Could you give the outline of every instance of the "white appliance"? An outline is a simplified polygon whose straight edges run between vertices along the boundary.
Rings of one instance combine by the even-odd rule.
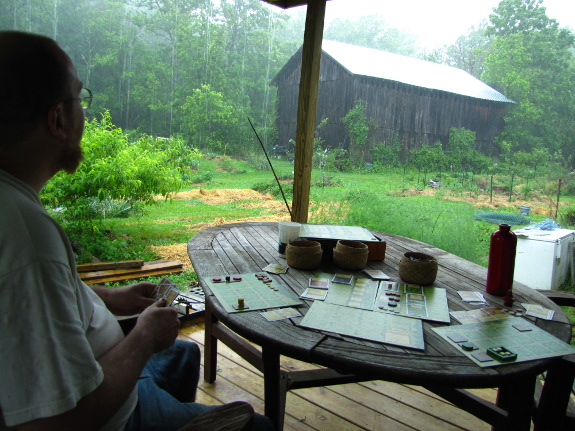
[[[517,248],[514,273],[514,280],[534,289],[557,290],[567,280],[572,266],[573,252],[574,230],[558,229],[552,231],[521,229],[513,232],[517,235]]]

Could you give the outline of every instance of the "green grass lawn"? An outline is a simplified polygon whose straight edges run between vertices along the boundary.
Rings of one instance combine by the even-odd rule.
[[[312,173],[309,222],[346,225],[357,225],[384,232],[410,237],[433,245],[483,266],[487,265],[490,235],[498,226],[474,219],[477,211],[518,214],[520,204],[534,207],[551,206],[549,196],[527,202],[516,194],[510,203],[506,194],[497,194],[497,208],[490,207],[488,193],[473,185],[483,180],[478,175],[474,181],[468,179],[467,188],[458,184],[433,192],[422,182],[423,176],[415,172],[405,172],[401,169],[382,171],[365,170],[360,172],[336,172],[314,169]],[[104,220],[104,228],[112,233],[111,237],[123,237],[128,247],[139,250],[147,260],[152,256],[149,246],[162,246],[185,243],[199,231],[195,226],[223,219],[227,222],[249,218],[255,218],[271,214],[267,206],[256,206],[262,199],[232,200],[223,203],[213,204],[197,198],[160,200],[144,209],[143,214],[126,218],[112,218]],[[277,213],[288,217],[271,169],[262,169],[267,163],[227,159],[204,160],[195,174],[205,181],[188,185],[183,191],[198,189],[252,189],[275,195]],[[273,165],[291,205],[291,182],[293,167],[289,161],[273,160]],[[171,277],[177,284],[186,285],[195,280],[195,274],[186,271],[181,275]],[[575,197],[561,196],[561,208],[575,203]],[[549,215],[531,213],[531,223],[545,220]],[[574,323],[575,310],[564,308]],[[110,259],[121,260],[122,247]]]
[[[509,203],[506,195],[498,196],[500,206],[494,209],[480,204],[489,202],[487,192],[480,192],[475,185],[485,178],[476,175],[474,181],[467,179],[467,188],[450,187],[432,194],[422,181],[423,175],[401,169],[391,169],[384,171],[334,172],[313,168],[310,195],[310,222],[362,226],[368,228],[409,237],[428,243],[484,266],[487,262],[490,234],[497,229],[496,225],[474,219],[477,211],[518,214],[518,208],[525,203],[516,199]],[[217,204],[209,204],[197,199],[161,200],[145,208],[144,214],[134,217],[105,220],[105,228],[116,234],[126,236],[134,247],[144,248],[148,245],[164,245],[185,242],[196,233],[192,226],[222,218],[228,221],[258,217],[267,212],[266,208],[244,205],[251,201],[236,201]],[[203,160],[198,171],[193,174],[210,181],[187,186],[186,190],[201,188],[206,189],[251,189],[273,193],[278,201],[283,202],[272,172],[267,168],[267,161],[249,161],[220,158]],[[290,161],[273,159],[274,168],[291,205],[291,184],[284,180],[292,177],[293,167]],[[536,222],[550,217],[546,215],[531,214],[531,221]],[[562,198],[562,202],[571,201],[572,197]],[[533,208],[541,205],[539,201],[532,203]]]

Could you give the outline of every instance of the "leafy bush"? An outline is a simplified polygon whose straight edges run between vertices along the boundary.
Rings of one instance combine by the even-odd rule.
[[[385,166],[400,166],[400,159],[401,145],[399,141],[393,140],[386,145],[382,143],[377,144],[373,146],[371,150],[372,158],[374,165]]]
[[[196,176],[192,178],[190,178],[190,182],[193,184],[207,183],[211,181],[213,178],[213,174],[211,171],[207,171],[203,173]]]
[[[93,216],[86,208],[86,199],[111,200],[118,200],[130,203],[137,202],[152,202],[155,195],[160,194],[165,195],[178,189],[181,184],[180,175],[169,152],[159,151],[155,148],[153,140],[145,136],[134,142],[129,142],[123,131],[112,124],[110,114],[106,111],[100,120],[95,119],[86,123],[82,145],[85,157],[77,171],[71,175],[60,172],[49,181],[44,188],[41,196],[46,205],[53,207],[64,206],[69,218],[84,218]]]
[[[251,188],[256,191],[262,193],[266,193],[271,194],[277,198],[282,199],[282,195],[280,189],[278,185],[275,181],[268,181],[254,184]],[[282,184],[282,189],[287,199],[293,199],[293,184]]]
[[[571,206],[567,208],[562,210],[560,214],[560,219],[563,227],[575,227],[575,206]]]

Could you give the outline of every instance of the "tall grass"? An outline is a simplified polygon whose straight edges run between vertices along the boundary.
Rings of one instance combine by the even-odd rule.
[[[497,228],[487,223],[474,221],[476,209],[469,204],[462,202],[443,201],[435,197],[425,196],[398,197],[362,190],[347,191],[342,201],[333,201],[326,206],[332,210],[316,211],[310,221],[316,223],[323,223],[361,226],[379,231],[408,237],[430,244],[471,261],[485,266],[487,261],[490,233]]]

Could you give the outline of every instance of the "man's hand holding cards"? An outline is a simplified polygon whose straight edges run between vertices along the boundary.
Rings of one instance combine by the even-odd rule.
[[[179,290],[176,284],[172,283],[169,279],[163,278],[157,285],[152,294],[152,296],[156,301],[163,299],[167,300],[165,306],[170,306],[179,294]]]

